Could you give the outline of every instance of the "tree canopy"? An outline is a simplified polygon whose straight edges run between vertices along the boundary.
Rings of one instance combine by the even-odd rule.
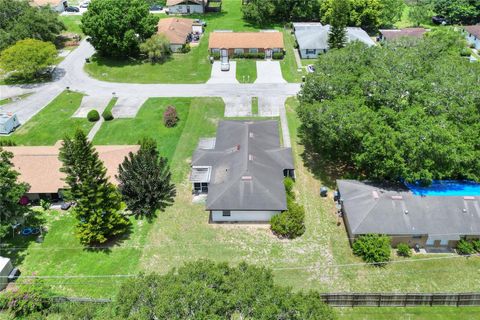
[[[244,19],[255,25],[263,26],[274,23],[284,23],[294,21],[313,21],[319,19],[319,0],[251,0],[242,6],[242,10]]]
[[[456,31],[443,30],[429,33],[423,40],[389,43],[382,47],[369,48],[359,43],[353,43],[340,50],[334,50],[320,57],[317,63],[317,72],[308,76],[299,96],[301,104],[298,113],[302,123],[300,133],[308,151],[313,157],[359,178],[418,181],[428,184],[431,180],[451,178],[480,180],[480,64],[471,63],[459,54],[466,43]]]
[[[137,56],[139,53],[139,45],[154,34],[157,30],[157,26],[158,18],[149,13],[149,5],[143,0],[94,0],[89,4],[88,11],[82,15],[82,29],[84,33],[90,37],[90,41],[100,55],[112,57],[126,57]]]
[[[432,0],[433,4],[434,11],[439,15],[443,16],[448,19],[449,23],[471,24],[475,24],[480,22],[480,1],[476,0]]]
[[[328,38],[329,49],[339,49],[344,47],[347,41],[346,28],[349,21],[349,0],[338,0],[333,3],[332,14],[331,29]]]
[[[20,222],[24,215],[28,210],[27,207],[20,205],[19,202],[20,198],[29,190],[30,186],[27,184],[18,182],[19,173],[14,170],[11,160],[13,158],[13,154],[4,150],[0,146],[0,240],[11,231],[10,226],[13,224]]]
[[[121,287],[114,305],[116,315],[123,319],[273,319],[303,320],[316,319],[328,320],[336,318],[331,308],[327,306],[322,302],[318,293],[313,292],[303,293],[293,293],[290,288],[281,287],[274,284],[273,276],[270,270],[241,263],[236,267],[230,267],[224,263],[217,264],[209,261],[198,261],[189,263],[164,275],[152,274],[129,280]]]
[[[76,202],[73,211],[78,221],[76,227],[76,231],[81,243],[87,245],[104,243],[115,236],[126,232],[130,226],[130,222],[124,215],[119,212],[121,199],[119,194],[115,187],[109,182],[106,174],[106,170],[92,144],[81,130],[77,130],[73,138],[67,136],[64,140],[60,152],[59,157],[63,164],[61,171],[66,174],[66,183],[70,188],[64,192],[67,198]]]
[[[12,72],[11,76],[20,78],[30,80],[36,77],[38,73],[53,64],[57,55],[56,47],[51,43],[33,39],[24,39],[19,41],[13,45],[4,50],[0,54],[0,67],[7,72]]]
[[[47,7],[39,7],[31,6],[28,0],[19,0],[15,1],[9,0],[0,0],[0,51],[20,40],[31,38],[45,41],[54,42],[57,36],[66,27],[58,18],[58,14]]]

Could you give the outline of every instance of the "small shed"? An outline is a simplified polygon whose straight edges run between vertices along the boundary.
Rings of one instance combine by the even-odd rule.
[[[8,278],[7,278],[12,270],[13,270],[13,266],[10,259],[9,258],[1,257],[0,255],[0,291],[7,287],[8,282]]]
[[[8,113],[0,113],[0,134],[8,134],[15,130],[20,124],[18,118],[16,114]]]

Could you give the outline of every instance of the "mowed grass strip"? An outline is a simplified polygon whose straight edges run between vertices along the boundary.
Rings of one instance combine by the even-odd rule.
[[[101,128],[93,140],[94,144],[99,145],[130,144],[136,144],[143,138],[148,137],[156,140],[161,155],[170,159],[175,151],[179,137],[181,135],[189,114],[190,105],[192,100],[191,98],[149,98],[140,109],[136,117],[131,119],[116,119],[103,123]],[[172,128],[165,127],[163,120],[163,114],[166,109],[170,105],[176,108],[179,120],[176,126]]]
[[[241,59],[237,59],[239,60],[236,60],[236,79],[241,83],[253,83],[256,79],[257,77],[256,60]]]
[[[77,128],[82,130],[88,133],[94,124],[87,121],[87,119],[71,117],[79,107],[83,96],[81,93],[70,91],[64,91],[49,104],[27,122],[19,127],[14,133],[7,137],[1,137],[0,140],[12,140],[18,145],[54,145],[57,141],[62,139],[67,135],[72,135]]]
[[[445,306],[431,307],[427,306],[425,307],[368,307],[346,308],[336,308],[339,319],[344,320],[405,320],[409,319],[422,320],[452,320],[456,319],[469,320],[475,320],[479,318],[480,311],[480,307],[451,307]]]

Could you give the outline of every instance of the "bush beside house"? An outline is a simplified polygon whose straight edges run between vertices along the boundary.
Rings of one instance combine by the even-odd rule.
[[[370,263],[377,265],[384,265],[390,260],[391,250],[390,238],[385,235],[373,234],[361,235],[352,245],[354,254],[361,257],[365,262]]]
[[[400,256],[406,257],[410,257],[412,253],[410,247],[405,243],[401,243],[397,245],[397,254]]]
[[[461,255],[470,255],[475,253],[475,251],[478,251],[480,243],[479,244],[480,240],[467,240],[461,239],[457,244],[457,253]]]

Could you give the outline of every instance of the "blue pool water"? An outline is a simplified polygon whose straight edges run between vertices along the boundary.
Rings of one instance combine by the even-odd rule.
[[[480,196],[480,183],[469,181],[447,180],[433,180],[432,184],[427,187],[421,187],[420,185],[414,184],[406,183],[406,185],[415,195],[430,196]]]

